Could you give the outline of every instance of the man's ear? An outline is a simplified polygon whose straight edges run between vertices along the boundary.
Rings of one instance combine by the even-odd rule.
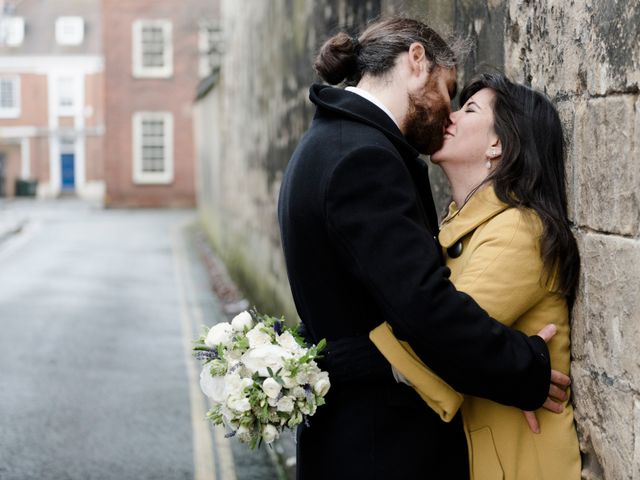
[[[426,70],[428,66],[428,61],[426,57],[424,46],[419,42],[413,42],[410,46],[408,51],[409,55],[409,62],[412,72],[419,74]]]

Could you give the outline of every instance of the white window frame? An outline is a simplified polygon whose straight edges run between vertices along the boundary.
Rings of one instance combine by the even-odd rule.
[[[78,91],[79,87],[78,83],[79,79],[75,76],[69,75],[60,75],[55,78],[56,86],[55,84],[56,100],[55,98],[57,114],[61,116],[65,116],[74,115],[79,107],[79,98]],[[61,101],[63,93],[62,82],[66,80],[69,81],[71,89],[70,92],[70,97],[72,101],[72,105],[62,105]]]
[[[169,20],[136,20],[133,24],[132,38],[133,74],[134,78],[170,78],[173,74],[173,47],[172,22]],[[143,64],[143,48],[142,43],[144,27],[152,27],[161,28],[163,32],[164,44],[163,59],[165,64],[161,67],[148,67]]]
[[[55,25],[55,33],[56,41],[59,45],[72,46],[77,46],[82,44],[84,40],[84,18],[77,16],[66,16],[62,17],[57,17]]]
[[[152,112],[145,111],[133,113],[133,181],[137,184],[168,184],[172,182],[174,178],[173,145],[173,137],[174,133],[173,124],[173,115],[169,112]],[[143,169],[143,160],[142,125],[145,120],[162,120],[164,124],[164,171],[160,172],[145,172]]]
[[[3,16],[0,19],[0,44],[6,45],[10,47],[16,47],[22,45],[24,41],[25,25],[25,21],[23,17]]]
[[[21,113],[21,80],[19,76],[9,75],[1,75],[0,80],[7,81],[12,81],[13,85],[13,100],[14,106],[9,108],[3,108],[0,104],[0,118],[8,119],[9,118],[19,118]]]

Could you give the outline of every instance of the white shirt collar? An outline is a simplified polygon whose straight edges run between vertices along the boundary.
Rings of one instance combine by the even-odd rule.
[[[391,112],[382,102],[366,90],[361,89],[357,87],[348,86],[344,89],[359,95],[372,103],[386,113],[399,128],[400,126]]]

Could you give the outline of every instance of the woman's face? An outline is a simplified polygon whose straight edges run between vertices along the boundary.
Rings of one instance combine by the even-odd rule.
[[[431,156],[431,161],[438,164],[451,163],[484,165],[489,158],[493,158],[502,151],[494,127],[493,103],[496,95],[492,89],[484,88],[473,95],[458,111],[451,113],[450,118],[451,123],[445,130],[443,147]]]

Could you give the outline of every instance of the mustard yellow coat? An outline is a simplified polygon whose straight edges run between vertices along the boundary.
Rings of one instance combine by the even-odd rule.
[[[453,202],[440,231],[439,238],[444,250],[462,241],[462,252],[458,258],[446,258],[451,271],[451,279],[457,289],[471,295],[493,318],[533,336],[545,325],[552,322],[558,326],[558,332],[549,343],[552,368],[568,374],[570,366],[570,340],[567,303],[563,298],[551,292],[545,280],[539,245],[542,225],[536,214],[524,210],[508,207],[497,198],[492,187],[485,187],[473,195],[459,212]],[[395,368],[406,377],[421,396],[445,421],[450,420],[461,405],[468,446],[472,480],[580,480],[581,463],[571,404],[567,401],[561,415],[541,409],[536,412],[541,431],[540,435],[531,432],[520,410],[480,398],[460,395],[440,379],[423,364],[407,344],[396,339],[386,322],[370,333],[371,339]]]

